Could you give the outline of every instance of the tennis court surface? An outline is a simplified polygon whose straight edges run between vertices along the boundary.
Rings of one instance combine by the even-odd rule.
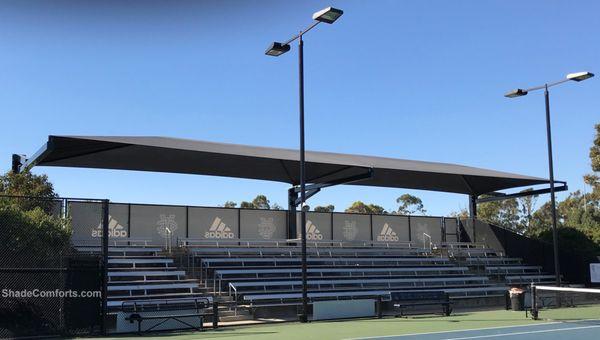
[[[422,340],[456,340],[479,339],[493,339],[508,338],[516,340],[532,340],[542,339],[547,340],[570,339],[592,340],[600,338],[600,320],[586,320],[588,321],[568,322],[553,322],[540,324],[521,326],[515,326],[470,330],[443,332],[403,335],[381,336],[358,338],[352,340],[365,339],[381,339],[392,340],[396,339],[409,340],[417,339]]]
[[[502,310],[474,312],[457,312],[448,317],[434,316],[417,316],[405,318],[363,319],[356,320],[311,322],[307,324],[295,323],[285,323],[235,327],[225,327],[215,331],[175,333],[156,333],[143,336],[130,335],[131,338],[180,340],[201,339],[248,339],[317,340],[370,339],[405,340],[422,339],[426,340],[449,339],[497,339],[504,338],[508,340],[517,339],[542,339],[546,340],[561,339],[600,339],[600,306],[580,306],[573,308],[564,308],[540,313],[540,320],[533,320],[525,317],[525,313]],[[123,339],[127,337],[116,337],[112,339]]]

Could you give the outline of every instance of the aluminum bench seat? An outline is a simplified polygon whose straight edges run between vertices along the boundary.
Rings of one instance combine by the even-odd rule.
[[[111,253],[157,253],[162,251],[162,248],[156,247],[134,246],[118,246],[120,247],[109,246],[108,250],[110,254]],[[102,247],[98,246],[76,246],[75,249],[79,251],[88,252],[96,252],[100,253],[102,251]]]
[[[166,258],[154,257],[149,259],[143,258],[109,258],[109,264],[112,263],[172,263],[174,259]]]
[[[264,248],[269,247],[283,248],[292,246],[299,243],[300,239],[274,239],[270,240],[260,239],[220,239],[208,240],[204,238],[178,238],[178,245],[182,247],[186,247],[190,248],[207,246],[228,247],[240,247],[251,248],[259,246]],[[333,247],[344,248],[351,247],[356,248],[361,247],[368,248],[372,247],[389,248],[414,248],[417,242],[405,241],[388,242],[370,241],[358,241],[336,240],[307,240],[307,247],[319,248],[322,247]]]
[[[172,298],[187,297],[189,298],[194,297],[201,297],[206,295],[199,292],[177,292],[175,293],[171,292],[169,293],[164,293],[142,294],[120,295],[116,295],[108,296],[108,301],[116,301],[120,300],[125,301],[143,300],[162,299]]]
[[[328,280],[309,280],[306,282],[310,285],[335,285],[354,284],[383,283],[389,283],[393,282],[400,283],[406,282],[406,283],[457,282],[477,282],[484,283],[488,282],[489,278],[485,276],[467,276],[465,277],[446,277],[422,278],[380,279],[350,279]],[[302,281],[298,280],[287,280],[285,281],[251,282],[229,282],[229,285],[234,288],[249,287],[287,286],[293,286],[302,285]]]
[[[329,275],[326,273],[308,273],[308,278],[311,279],[336,280],[343,279],[387,279],[410,278],[437,278],[441,276],[440,274],[420,273],[417,275],[413,274],[393,273],[370,273],[367,275],[358,274],[338,275]],[[298,279],[302,276],[299,270],[291,275],[272,276],[258,277],[238,277],[217,279],[218,283],[216,285],[217,289],[223,283],[227,284],[230,281],[235,281],[239,282],[250,281],[260,282],[265,281],[281,281]],[[465,274],[457,272],[458,273],[443,273],[443,277],[469,277],[478,276],[475,274]]]
[[[450,268],[457,266],[451,262],[443,263],[420,263],[416,262],[396,263],[345,263],[329,264],[320,262],[314,263],[310,261],[307,261],[308,265],[313,268],[349,269],[356,268],[377,268],[381,269],[388,268],[408,268],[417,266],[421,268],[441,267]],[[294,263],[280,263],[277,265],[255,265],[251,264],[239,265],[233,265],[206,267],[200,268],[206,273],[224,270],[249,270],[272,269],[278,269],[299,268],[302,262],[296,262]]]
[[[149,280],[146,279],[142,280],[123,280],[111,281],[108,285],[117,285],[121,286],[134,285],[142,285],[163,284],[167,284],[190,283],[198,283],[198,280],[194,279],[151,279]]]
[[[329,280],[308,280],[309,289],[324,290],[350,290],[371,289],[376,288],[382,289],[421,288],[427,288],[453,286],[472,286],[485,285],[489,282],[487,277],[463,277],[441,278],[436,278],[383,279],[351,279]],[[300,290],[303,281],[297,280],[290,280],[286,281],[254,282],[229,282],[230,294],[236,298],[240,295],[258,293],[256,292],[274,293]]]
[[[466,249],[479,248],[487,248],[484,243],[463,242],[443,242],[442,241],[441,246],[447,248],[456,248],[463,249],[468,248]]]
[[[107,305],[109,308],[120,307],[124,305],[128,306],[132,306],[134,305],[138,306],[157,305],[157,304],[166,306],[169,305],[175,305],[183,303],[188,303],[197,301],[200,299],[206,299],[210,303],[212,303],[213,299],[211,295],[201,295],[195,294],[199,296],[189,297],[182,297],[160,298],[156,298],[152,299],[135,301],[136,300],[117,300],[107,301]]]
[[[327,287],[321,287],[317,289],[309,287],[309,291],[325,293],[333,293],[356,292],[378,290],[385,290],[390,291],[405,290],[409,291],[414,290],[421,290],[426,289],[439,291],[444,289],[457,288],[481,288],[494,286],[494,284],[489,283],[481,284],[477,283],[457,284],[437,284],[420,285],[392,284],[384,284],[365,286],[349,286],[335,287],[331,286]],[[235,293],[232,295],[236,301],[243,301],[243,297],[247,295],[266,294],[264,295],[277,294],[284,294],[301,292],[301,288],[300,287],[293,289],[273,289],[266,291],[260,289],[252,290],[247,290]]]
[[[109,271],[114,272],[124,272],[153,271],[174,271],[181,270],[175,266],[149,266],[145,267],[136,265],[135,267],[128,266],[124,267],[116,266],[111,266],[109,267]]]
[[[541,274],[542,270],[542,266],[525,266],[522,265],[518,266],[488,266],[485,268],[487,273],[490,274],[533,274],[538,273],[536,274]]]
[[[510,276],[505,276],[506,282],[509,283],[525,283],[525,284],[533,282],[542,282],[546,283],[553,282],[556,280],[556,275],[512,275]]]
[[[124,285],[120,284],[116,285],[108,285],[107,288],[108,291],[128,291],[141,290],[145,291],[152,290],[160,290],[183,289],[191,289],[200,287],[197,282],[190,283],[186,282],[187,283],[179,283],[157,284],[152,283],[148,284],[140,284]]]
[[[490,248],[456,248],[454,249],[448,249],[448,253],[455,256],[474,257],[499,257],[499,253],[495,250]]]
[[[428,263],[450,263],[449,258],[437,257],[380,257],[376,258],[370,257],[361,257],[359,258],[307,258],[308,263],[315,264],[322,263],[326,265],[348,264],[352,265],[359,264],[386,264],[417,263],[421,264]],[[296,258],[286,258],[276,257],[266,258],[212,258],[202,259],[201,263],[205,267],[209,268],[216,264],[223,266],[229,264],[239,266],[244,266],[252,264],[261,264],[277,266],[279,264],[283,264],[287,263],[294,264],[300,263],[302,259]]]
[[[349,273],[368,273],[414,273],[415,275],[418,273],[426,273],[430,272],[441,273],[451,272],[466,273],[470,270],[466,267],[398,267],[400,268],[392,267],[388,268],[307,268],[307,272],[312,273]],[[261,274],[301,273],[301,268],[273,268],[269,269],[249,269],[219,270],[215,271],[215,276],[222,277],[238,275],[251,275],[258,276]]]
[[[470,265],[496,265],[501,264],[505,265],[512,264],[522,264],[522,259],[520,258],[502,257],[472,257],[466,258],[466,263]]]
[[[394,255],[403,255],[407,256],[412,255],[427,254],[429,250],[417,248],[307,248],[307,253],[315,255],[319,257],[334,257],[351,256],[358,257],[362,255],[378,256],[378,257]],[[266,255],[293,256],[301,253],[301,249],[297,247],[282,248],[192,248],[190,251],[195,254],[201,254],[204,256],[216,255],[232,257],[243,255],[255,255],[262,256]]]
[[[451,298],[467,297],[472,296],[499,296],[505,294],[508,288],[504,286],[491,286],[487,287],[446,288],[436,289],[397,290],[392,291],[409,292],[418,292],[443,291],[449,294]],[[390,290],[368,290],[364,291],[334,292],[308,292],[308,296],[310,300],[327,299],[354,298],[355,297],[359,298],[385,296],[390,294]],[[264,294],[244,295],[243,300],[251,303],[263,301],[278,301],[282,302],[286,300],[298,300],[302,298],[302,293],[284,293],[280,294]]]
[[[109,279],[112,277],[146,277],[169,276],[185,276],[185,271],[181,270],[176,270],[166,271],[161,269],[160,271],[150,271],[146,270],[134,271],[129,270],[127,271],[112,271],[112,267],[108,274]]]
[[[369,278],[406,278],[450,276],[454,277],[463,276],[471,276],[467,267],[414,267],[408,268],[404,267],[372,268],[316,268],[312,267],[307,269],[307,274],[310,279],[345,279],[360,278],[364,279]],[[215,271],[215,275],[212,288],[220,293],[225,284],[231,281],[265,281],[298,279],[301,274],[301,268],[273,268],[269,269],[241,270],[225,270]]]
[[[201,295],[194,297],[182,297],[162,298],[158,298],[147,300],[134,301],[130,300],[115,300],[107,301],[107,305],[109,308],[122,307],[125,303],[125,305],[130,306],[134,304],[138,306],[151,305],[161,304],[164,305],[171,305],[180,303],[193,302],[199,299],[207,299],[209,303],[212,303],[213,299],[211,296],[206,296]]]
[[[108,261],[109,266],[116,265],[114,264],[121,265],[129,265],[134,268],[141,264],[144,265],[160,265],[160,267],[167,267],[174,263],[173,259],[163,258],[144,258],[140,259],[132,258],[109,258]]]

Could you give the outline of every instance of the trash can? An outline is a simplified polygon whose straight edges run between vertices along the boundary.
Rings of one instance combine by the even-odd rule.
[[[520,311],[524,310],[524,290],[520,288],[511,288],[509,292],[510,297],[511,309],[514,311]]]

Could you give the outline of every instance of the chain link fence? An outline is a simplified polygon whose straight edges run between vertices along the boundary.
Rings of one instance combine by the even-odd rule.
[[[72,336],[97,334],[101,332],[103,316],[102,299],[103,275],[102,238],[97,240],[98,251],[92,252],[78,250],[78,245],[72,242],[72,229],[66,199],[50,199],[35,197],[0,196],[0,338],[7,338],[27,336],[66,335]],[[95,213],[102,219],[107,205],[98,204]]]

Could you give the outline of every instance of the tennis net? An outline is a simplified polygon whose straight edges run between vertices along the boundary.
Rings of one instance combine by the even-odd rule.
[[[545,286],[532,285],[531,294],[531,314],[534,319],[539,319],[559,321],[600,320],[600,289]]]

